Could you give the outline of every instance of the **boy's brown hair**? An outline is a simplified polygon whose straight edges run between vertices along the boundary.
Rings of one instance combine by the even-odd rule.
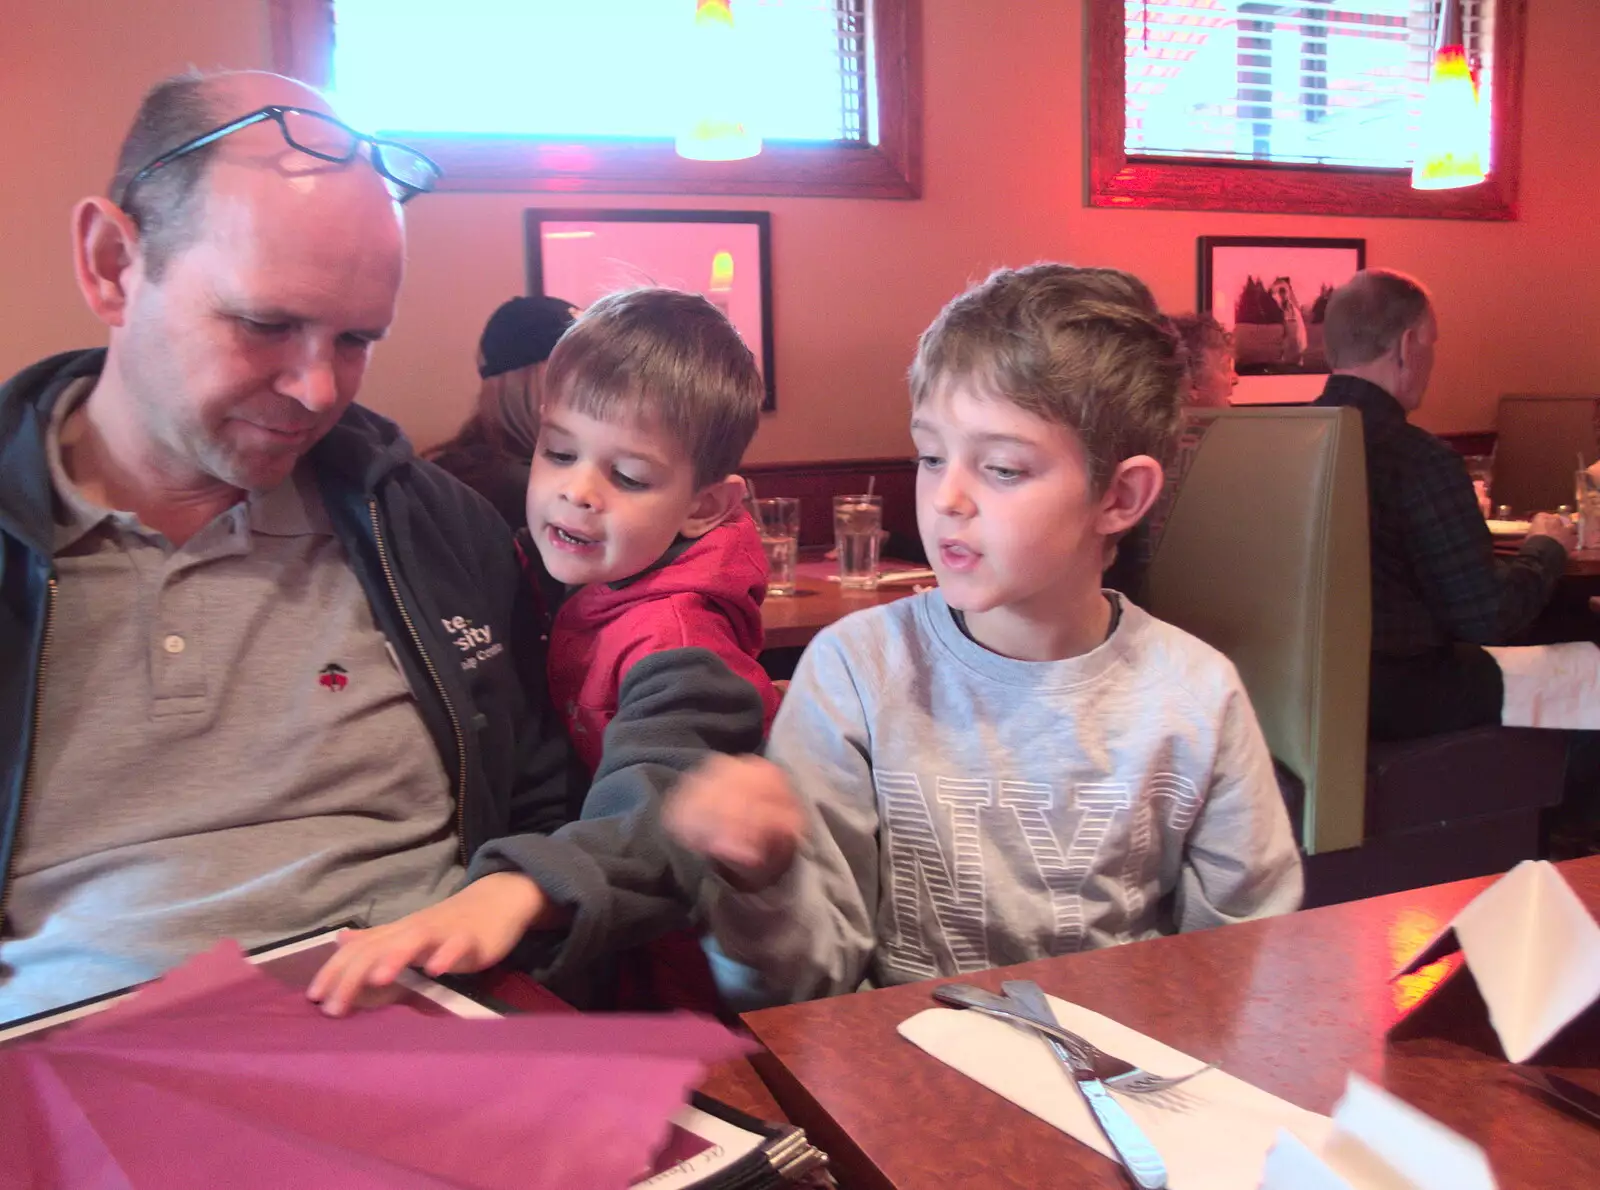
[[[678,441],[692,460],[697,489],[733,474],[757,428],[764,387],[753,355],[725,315],[700,294],[661,288],[642,288],[606,295],[585,310],[552,351],[544,373],[545,400],[550,407],[564,407],[601,420],[634,415]]]
[[[1013,270],[1000,270],[948,303],[921,337],[909,376],[914,407],[949,384],[967,382],[1036,415],[1074,430],[1086,448],[1096,491],[1102,490],[1119,461],[1143,453],[1165,462],[1176,438],[1185,383],[1185,350],[1144,283],[1121,270],[1044,263]]]

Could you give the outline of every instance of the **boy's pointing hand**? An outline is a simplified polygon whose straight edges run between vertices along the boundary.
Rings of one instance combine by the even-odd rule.
[[[667,798],[662,815],[667,832],[679,845],[718,862],[730,882],[745,891],[759,891],[773,884],[787,871],[806,832],[805,815],[785,773],[773,763],[754,756],[734,757],[717,754],[686,774]]]

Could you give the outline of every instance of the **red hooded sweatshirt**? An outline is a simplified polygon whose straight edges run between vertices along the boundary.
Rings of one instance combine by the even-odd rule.
[[[754,684],[764,704],[764,727],[769,729],[780,698],[758,660],[763,638],[761,611],[768,571],[757,528],[743,512],[697,539],[679,541],[649,570],[618,583],[586,585],[571,593],[560,606],[549,629],[548,674],[552,704],[561,710],[573,745],[592,774],[600,762],[604,730],[616,713],[621,682],[633,664],[651,653],[696,646],[711,651],[735,674]]]

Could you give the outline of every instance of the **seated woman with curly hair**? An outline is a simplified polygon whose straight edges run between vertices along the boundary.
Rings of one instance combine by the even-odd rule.
[[[1184,404],[1194,407],[1228,407],[1231,403],[1231,394],[1239,382],[1235,364],[1232,335],[1209,313],[1176,315],[1170,320],[1187,348],[1188,390]]]

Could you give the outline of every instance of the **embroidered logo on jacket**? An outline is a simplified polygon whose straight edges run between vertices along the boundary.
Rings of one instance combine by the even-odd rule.
[[[336,662],[329,662],[319,672],[318,683],[325,688],[332,691],[342,691],[348,686],[348,677],[347,670]]]
[[[442,624],[461,655],[461,669],[470,671],[477,668],[480,663],[500,655],[504,650],[504,642],[494,640],[493,631],[489,626],[480,627],[468,618],[459,616],[440,619]]]

